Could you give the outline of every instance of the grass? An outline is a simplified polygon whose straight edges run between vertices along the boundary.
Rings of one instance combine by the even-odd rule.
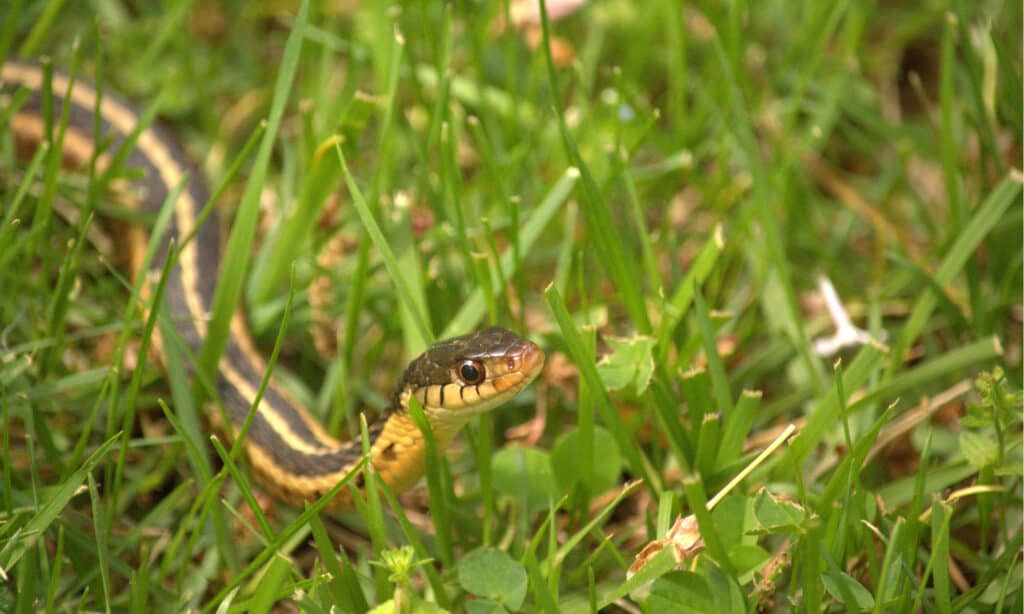
[[[0,52],[46,64],[125,95],[176,135],[216,192],[212,205],[230,219],[210,337],[197,357],[170,342],[163,368],[147,354],[153,332],[170,324],[138,309],[139,286],[124,273],[114,221],[138,223],[106,186],[134,170],[60,169],[61,138],[26,159],[0,136],[0,611],[268,611],[289,601],[303,611],[433,611],[868,611],[983,612],[1021,610],[1022,406],[1021,6],[1013,3],[704,2],[593,2],[562,20],[544,19],[529,32],[497,25],[513,14],[508,4],[364,3],[353,11],[330,2],[123,4],[19,0],[0,6]],[[356,436],[383,405],[404,362],[432,341],[494,322],[526,333],[549,353],[542,379],[505,408],[474,421],[452,449],[430,453],[424,488],[400,496],[371,488],[351,513],[331,514],[272,503],[250,479],[243,456],[214,436],[199,407],[239,302],[279,379],[335,432]],[[817,284],[829,278],[852,319],[876,340],[823,358],[812,344],[833,331]],[[709,511],[706,504],[791,422],[798,432]],[[323,275],[333,281],[325,331],[310,287]],[[317,255],[340,244],[346,257],[326,268]],[[0,110],[4,127],[22,95],[12,93]],[[327,339],[328,356],[314,349],[313,334]],[[673,559],[673,543],[690,549],[684,562]]]

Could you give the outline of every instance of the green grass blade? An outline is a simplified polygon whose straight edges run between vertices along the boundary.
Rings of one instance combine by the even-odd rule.
[[[661,321],[657,333],[657,346],[659,350],[659,364],[667,364],[671,346],[671,336],[688,310],[696,291],[706,281],[725,246],[722,227],[718,225],[714,230],[687,273],[677,286],[671,297],[664,304]]]
[[[717,453],[716,467],[720,469],[730,462],[739,457],[754,422],[761,407],[762,392],[758,391],[744,390],[741,395],[733,411],[723,419],[724,424],[720,447]]]
[[[726,415],[732,414],[733,402],[724,366],[718,351],[710,316],[700,293],[696,293],[694,297],[695,309],[703,348],[711,381],[711,386],[716,409]]]
[[[940,287],[948,285],[961,270],[981,242],[1003,217],[1006,211],[1012,204],[1020,202],[1021,186],[1021,176],[1013,174],[1004,178],[993,190],[972,216],[947,252],[935,272],[934,277],[935,284]],[[904,354],[921,333],[937,303],[937,297],[929,291],[918,298],[909,317],[903,327],[898,341],[894,346],[889,369],[890,376],[902,359]]]
[[[240,298],[253,243],[259,211],[259,202],[275,140],[279,130],[293,80],[297,71],[309,12],[309,2],[304,0],[301,4],[283,53],[266,127],[225,249],[220,269],[220,278],[214,295],[207,335],[199,357],[198,369],[205,374],[208,380],[213,381],[221,355],[225,348],[230,331],[230,322]]]
[[[555,111],[564,149],[567,155],[577,169],[582,180],[583,202],[583,212],[598,248],[598,256],[614,282],[620,296],[637,330],[642,333],[650,333],[650,324],[639,283],[640,279],[632,258],[627,257],[624,246],[629,244],[621,234],[612,219],[610,209],[570,133],[562,109],[556,103]],[[544,6],[540,4],[544,54],[547,61],[548,79],[552,92],[559,92],[553,61],[551,57],[549,26]]]
[[[622,421],[602,383],[596,368],[595,358],[585,350],[583,341],[560,296],[553,286],[549,286],[545,292],[552,313],[561,330],[562,336],[574,361],[580,369],[581,376],[586,380],[588,388],[593,395],[602,418],[627,460],[631,470],[638,476],[644,479],[645,485],[654,493],[661,491],[661,482],[659,477],[651,471],[650,464]]]
[[[578,171],[572,167],[565,171],[526,221],[519,232],[520,248],[523,253],[529,253],[542,233],[571,194],[579,177]],[[476,288],[441,333],[440,338],[447,338],[465,333],[476,325],[485,312],[485,302],[482,288]],[[514,250],[506,250],[501,259],[500,266],[506,275],[512,276],[518,271]]]
[[[77,493],[91,472],[121,438],[119,434],[109,439],[96,449],[82,464],[79,468],[47,495],[30,520],[0,550],[0,569],[11,569],[18,561],[36,542],[56,519],[60,513]]]
[[[425,445],[424,460],[431,514],[440,557],[446,566],[451,567],[455,561],[452,533],[452,520],[449,516],[449,510],[453,507],[454,495],[450,481],[444,480],[442,466],[444,460],[437,446],[429,421],[415,397],[410,397],[409,408],[410,416],[423,436]]]
[[[818,402],[809,417],[806,424],[792,441],[790,448],[794,458],[801,463],[831,427],[835,426],[839,417],[840,408],[835,389],[832,389],[823,399]],[[886,354],[885,349],[871,344],[864,346],[845,372],[842,387],[847,390],[853,390],[861,387],[878,368]]]
[[[109,561],[111,557],[106,526],[103,517],[103,511],[95,479],[92,473],[87,473],[87,485],[93,512],[93,528],[95,532],[97,561],[100,574],[103,598],[103,602],[107,604],[106,611],[110,612],[111,581],[109,575]]]
[[[428,345],[434,338],[421,292],[414,293],[405,274],[368,205],[351,174],[340,145],[335,148],[347,186],[355,208],[367,232],[380,254],[397,290],[402,307],[409,312],[422,340]]]

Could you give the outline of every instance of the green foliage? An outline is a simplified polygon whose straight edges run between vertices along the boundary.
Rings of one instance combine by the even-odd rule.
[[[626,390],[634,396],[640,396],[646,389],[654,372],[654,362],[652,354],[655,340],[647,336],[638,336],[628,339],[606,338],[610,351],[598,362],[598,372],[607,390],[614,391]]]
[[[834,598],[843,602],[847,612],[858,612],[871,610],[875,605],[874,599],[870,591],[846,573],[839,572],[834,576],[827,573],[821,577],[826,589]],[[852,596],[853,600],[848,599]]]
[[[961,425],[971,430],[962,431],[959,436],[960,449],[965,458],[979,471],[988,468],[997,474],[1022,476],[1022,468],[1019,458],[1021,447],[1021,438],[1016,436],[1024,419],[1024,396],[1019,389],[1012,391],[1001,368],[997,367],[991,371],[981,373],[974,384],[981,400],[976,404],[968,404],[966,414],[961,420]]]
[[[559,491],[551,461],[551,456],[546,452],[534,449],[517,447],[508,447],[495,452],[492,461],[492,469],[495,487],[499,493],[518,500],[530,512],[546,509]]]
[[[804,524],[809,518],[808,513],[798,503],[780,498],[765,490],[759,490],[753,500],[753,513],[760,531],[776,533],[799,532],[805,529]]]
[[[716,602],[703,575],[695,573],[682,571],[673,571],[662,576],[651,586],[651,593],[648,599],[648,604],[653,612],[684,612],[693,614],[716,611]]]
[[[564,18],[549,1],[547,18],[527,27],[517,2],[160,2],[16,0],[0,3],[0,56],[21,58],[120,94],[180,141],[215,194],[204,210],[225,219],[221,275],[206,345],[196,356],[170,334],[153,361],[154,335],[175,326],[151,304],[167,275],[132,280],[123,264],[124,227],[167,225],[173,198],[156,219],[140,219],[118,189],[139,179],[125,151],[104,151],[106,163],[63,168],[73,118],[57,112],[46,123],[47,145],[28,153],[8,133],[27,93],[0,93],[0,611],[256,611],[355,612],[828,611],[988,612],[1022,610],[1022,338],[1022,4],[941,0],[932,3],[591,1]],[[427,446],[425,494],[399,495],[373,487],[351,512],[324,514],[328,496],[303,510],[268,502],[242,456],[203,415],[231,318],[240,306],[278,381],[339,436],[359,436],[389,400],[390,386],[408,359],[430,341],[495,323],[524,332],[549,354],[542,380],[499,411],[478,417],[449,451]],[[818,277],[830,279],[851,321],[876,341],[820,357],[811,342],[834,332],[819,296]],[[705,505],[789,422],[799,432],[710,511]],[[315,293],[320,279],[329,279],[334,301],[321,314]],[[672,534],[682,518],[694,529]]]
[[[582,436],[578,430],[569,431],[560,436],[555,442],[551,454],[552,467],[560,488],[560,492],[568,492],[578,484],[584,484],[590,493],[604,492],[612,489],[617,483],[622,467],[622,460],[614,439],[604,428],[595,427],[593,432],[592,453],[590,460],[584,455],[580,441]]]
[[[523,605],[527,589],[527,574],[523,566],[503,551],[495,548],[484,548],[467,553],[457,566],[459,583],[461,587],[469,593],[481,598],[470,602],[467,607],[468,612],[489,612],[516,611]]]

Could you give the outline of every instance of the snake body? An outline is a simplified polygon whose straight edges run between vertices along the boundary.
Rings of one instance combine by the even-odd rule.
[[[395,493],[407,489],[423,475],[425,440],[408,413],[411,396],[421,404],[439,449],[444,449],[470,417],[491,409],[517,395],[539,374],[545,360],[541,348],[503,328],[495,327],[437,343],[409,363],[397,383],[389,406],[369,428],[370,460],[377,474]],[[209,191],[174,140],[156,125],[139,130],[122,165],[142,175],[132,183],[128,203],[152,219],[179,185],[183,185],[149,270],[158,273],[164,268],[171,243],[182,246],[165,282],[166,309],[178,337],[197,355],[207,334],[207,322],[219,273],[220,230],[215,212],[197,226],[200,210],[209,199]],[[243,442],[254,472],[274,496],[295,504],[318,499],[354,469],[363,457],[361,438],[341,442],[332,436],[275,379],[271,379]],[[78,78],[69,92],[70,77],[54,71],[50,85],[54,93],[53,116],[59,118],[66,105],[69,119],[62,146],[65,164],[86,164],[96,151],[92,130],[97,116],[103,136],[110,141],[96,158],[98,173],[113,164],[113,157],[138,129],[141,116],[123,99],[104,91],[100,106],[94,85]],[[235,431],[242,426],[256,397],[267,365],[250,338],[243,314],[236,313],[231,324],[231,334],[220,361],[216,390]],[[19,150],[29,150],[48,138],[41,94],[45,76],[38,65],[9,61],[3,64],[0,92],[15,100],[14,92],[24,87],[30,94],[11,116],[11,125]],[[132,231],[129,238],[130,259],[136,276],[148,273],[141,270],[149,233]],[[330,505],[340,507],[350,504],[351,494],[343,489]],[[172,340],[164,339],[156,343],[158,349]],[[195,231],[194,240],[181,241]]]

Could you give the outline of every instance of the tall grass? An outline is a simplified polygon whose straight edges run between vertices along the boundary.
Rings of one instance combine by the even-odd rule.
[[[1021,227],[1021,6],[1013,3],[591,2],[565,18],[552,5],[522,26],[520,4],[366,3],[126,3],[16,0],[0,6],[0,51],[120,92],[176,135],[217,193],[212,204],[226,221],[224,258],[207,343],[197,357],[171,338],[152,359],[153,332],[173,328],[156,310],[140,310],[141,283],[126,276],[118,240],[125,224],[142,224],[107,187],[137,174],[115,155],[112,169],[62,169],[63,116],[50,118],[48,144],[25,157],[5,129],[0,139],[0,611],[269,611],[288,601],[305,611],[363,612],[389,602],[401,611],[864,611],[980,612],[1021,610]],[[252,481],[244,460],[202,415],[203,397],[239,305],[284,385],[341,437],[363,435],[406,360],[433,341],[491,323],[515,328],[546,348],[549,363],[539,382],[501,410],[475,420],[451,450],[429,449],[425,489],[397,496],[373,481],[353,510],[337,514],[276,504]],[[812,342],[834,332],[818,288],[823,275],[833,283],[849,315],[874,341],[821,357]],[[798,433],[709,510],[707,503],[789,423]],[[309,288],[325,275],[332,281],[327,331]],[[25,94],[4,90],[0,117],[8,127]],[[326,356],[314,349],[313,334],[333,341]],[[340,245],[343,257],[326,263],[319,254]]]

